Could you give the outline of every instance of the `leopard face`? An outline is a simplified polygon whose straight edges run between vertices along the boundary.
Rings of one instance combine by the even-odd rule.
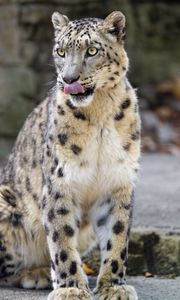
[[[125,18],[123,14],[119,12],[114,12],[111,14],[104,20],[93,18],[69,21],[67,17],[55,12],[52,17],[52,21],[55,29],[55,44],[53,49],[53,53],[57,74],[57,84],[59,88],[66,92],[66,85],[68,88],[68,94],[70,95],[70,99],[75,106],[86,106],[93,100],[96,90],[101,89],[112,88],[120,82],[122,78],[126,74],[128,67],[128,59],[124,47],[125,25]]]

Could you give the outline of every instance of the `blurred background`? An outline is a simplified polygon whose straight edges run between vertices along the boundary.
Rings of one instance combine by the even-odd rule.
[[[17,134],[29,112],[45,97],[46,93],[55,83],[56,77],[51,56],[51,52],[53,41],[53,31],[51,23],[51,15],[55,10],[68,15],[70,19],[89,16],[104,17],[114,10],[121,10],[127,17],[127,36],[126,47],[130,60],[130,66],[129,77],[133,85],[137,90],[139,98],[143,125],[143,140],[142,145],[143,151],[179,153],[180,149],[180,6],[179,1],[127,0],[21,0],[0,0],[0,158],[4,159],[10,151]]]

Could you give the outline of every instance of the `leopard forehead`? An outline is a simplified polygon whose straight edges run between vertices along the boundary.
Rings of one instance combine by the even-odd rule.
[[[93,18],[84,18],[86,19],[82,19],[71,21],[67,24],[67,26],[62,29],[61,33],[57,36],[56,41],[60,47],[65,48],[71,48],[74,46],[79,49],[84,46],[85,47],[86,47],[90,46],[94,41],[96,44],[100,44],[98,40],[100,36],[99,28],[99,24],[103,21],[101,19]]]
[[[70,21],[67,16],[65,16],[55,11],[52,16],[52,21],[55,31],[55,38],[56,42],[60,42],[60,41],[64,42],[64,40],[68,40],[68,41],[72,39],[72,43],[74,44],[77,37],[79,42],[85,39],[87,44],[87,38],[91,39],[96,36],[96,38],[100,37],[105,39],[112,43],[116,41],[119,44],[123,45],[123,41],[125,36],[125,16],[119,11],[114,11],[103,20],[96,18],[86,18]],[[70,41],[70,48],[72,45]]]

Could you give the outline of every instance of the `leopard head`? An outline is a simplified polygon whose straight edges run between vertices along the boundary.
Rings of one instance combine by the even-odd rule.
[[[125,17],[121,12],[115,11],[106,17],[104,20],[95,18],[87,18],[73,21],[69,21],[68,17],[58,13],[58,12],[53,13],[52,18],[55,34],[55,44],[53,49],[53,53],[57,74],[57,85],[63,92],[70,95],[70,99],[73,105],[78,106],[87,106],[93,99],[97,90],[100,89],[111,89],[119,83],[126,74],[128,67],[128,59],[124,49],[125,27]]]

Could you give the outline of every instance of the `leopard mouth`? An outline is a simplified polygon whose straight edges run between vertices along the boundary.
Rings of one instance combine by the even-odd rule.
[[[83,93],[78,93],[76,94],[70,93],[72,99],[78,102],[84,101],[87,97],[92,95],[94,92],[94,87],[87,87],[89,88],[85,88]]]

